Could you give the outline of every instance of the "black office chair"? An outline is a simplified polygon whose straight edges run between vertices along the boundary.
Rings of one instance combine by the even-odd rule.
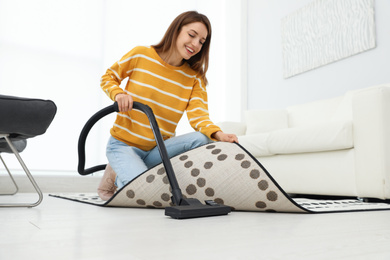
[[[27,139],[44,134],[54,118],[57,108],[54,102],[49,100],[34,99],[0,95],[0,158],[15,187],[15,191],[10,193],[3,193],[0,195],[13,195],[17,193],[19,189],[13,177],[1,155],[1,153],[12,153],[15,155],[23,169],[39,196],[38,202],[32,203],[0,204],[0,207],[33,207],[39,205],[43,199],[43,195],[40,189],[21,157],[19,153],[25,149],[27,144]]]

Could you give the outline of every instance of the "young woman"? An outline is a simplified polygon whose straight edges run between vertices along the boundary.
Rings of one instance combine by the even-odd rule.
[[[117,188],[121,188],[141,173],[162,162],[147,116],[140,111],[131,109],[134,101],[146,104],[152,108],[164,139],[169,158],[212,141],[239,142],[234,134],[223,133],[220,128],[211,121],[209,117],[206,87],[207,83],[206,74],[208,68],[209,52],[212,31],[210,23],[207,17],[195,11],[189,11],[181,14],[172,22],[160,43],[149,47],[137,47],[133,49],[107,70],[101,80],[101,86],[104,92],[113,100],[117,102],[120,110],[112,129],[106,152],[109,163],[98,189],[98,194],[103,200],[107,200],[113,195]],[[175,137],[175,130],[180,119],[186,110],[189,122],[196,132]],[[122,80],[129,78],[124,90],[119,87]]]

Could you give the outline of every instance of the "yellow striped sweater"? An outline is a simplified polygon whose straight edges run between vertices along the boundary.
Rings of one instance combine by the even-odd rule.
[[[162,60],[153,47],[136,47],[129,52],[120,60],[108,69],[101,79],[101,88],[113,101],[118,93],[126,93],[132,96],[133,100],[151,106],[164,139],[174,136],[176,127],[185,110],[189,121],[194,129],[204,134],[210,138],[213,133],[220,131],[219,127],[213,124],[209,117],[206,88],[199,75],[186,63],[179,67],[171,66]],[[152,149],[156,144],[147,116],[142,112],[134,109],[124,113],[118,113],[115,123],[110,132],[113,137],[132,146],[134,146],[146,151]],[[127,78],[129,78],[124,90],[120,87],[121,81]]]

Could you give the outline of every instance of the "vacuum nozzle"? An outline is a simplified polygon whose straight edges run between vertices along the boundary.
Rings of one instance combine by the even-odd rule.
[[[231,212],[231,208],[229,206],[223,205],[217,203],[212,200],[205,201],[206,204],[202,204],[199,200],[192,198],[188,198],[186,199],[182,199],[181,204],[182,205],[169,207],[165,208],[165,215],[177,219],[195,218],[204,217],[226,215]]]

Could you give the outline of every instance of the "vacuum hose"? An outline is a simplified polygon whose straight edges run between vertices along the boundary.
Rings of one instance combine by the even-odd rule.
[[[145,113],[149,120],[153,133],[155,137],[158,149],[163,162],[170,185],[172,189],[172,202],[176,205],[180,205],[182,200],[182,194],[171,164],[163,139],[156,120],[152,110],[149,106],[143,104],[138,102],[133,102],[133,108],[141,111]],[[78,171],[80,175],[87,175],[93,173],[97,171],[104,170],[107,164],[98,165],[87,169],[85,169],[85,145],[87,136],[91,129],[95,124],[99,120],[109,114],[115,112],[119,112],[119,107],[116,101],[114,104],[102,109],[92,116],[87,122],[82,130],[80,134],[78,145],[78,154],[79,158]]]

